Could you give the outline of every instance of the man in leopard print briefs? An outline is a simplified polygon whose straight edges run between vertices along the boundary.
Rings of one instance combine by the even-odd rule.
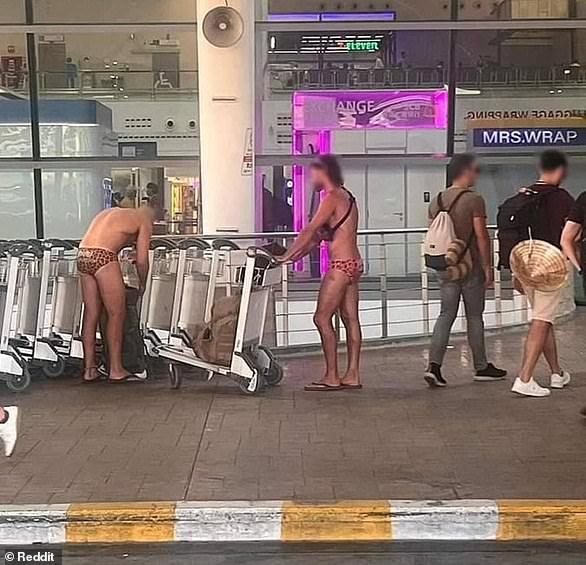
[[[84,352],[84,369],[83,382],[88,383],[97,382],[100,378],[97,368],[96,357],[96,334],[102,309],[105,308],[108,318],[106,331],[108,343],[109,365],[110,370],[108,380],[111,384],[139,380],[122,366],[122,358],[123,329],[126,312],[126,293],[118,256],[121,249],[131,243],[136,243],[136,265],[141,287],[144,289],[149,269],[149,249],[155,212],[149,205],[138,209],[127,209],[117,208],[103,211],[93,220],[80,245],[78,260],[78,272],[80,273],[84,306],[82,337]]]
[[[355,198],[343,185],[342,173],[336,157],[325,155],[317,158],[310,168],[312,183],[316,191],[323,191],[324,196],[315,215],[280,261],[298,261],[323,241],[329,241],[330,268],[322,281],[314,321],[319,331],[326,361],[325,377],[305,386],[306,391],[330,391],[362,388],[359,371],[359,363],[362,337],[359,316],[359,280],[363,272],[363,264],[357,244],[357,233],[359,216]],[[337,337],[332,322],[334,314],[339,310],[346,329],[348,352],[348,365],[345,375],[340,379],[337,362]]]

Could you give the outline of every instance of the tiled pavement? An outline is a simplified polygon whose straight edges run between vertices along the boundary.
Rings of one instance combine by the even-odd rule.
[[[426,357],[425,346],[393,347],[365,353],[363,368],[365,390],[358,392],[304,393],[301,385],[320,376],[321,358],[309,357],[287,361],[284,385],[255,398],[244,396],[228,381],[205,382],[187,379],[181,391],[170,390],[165,379],[146,385],[81,385],[71,379],[35,383],[30,392],[14,398],[2,388],[0,402],[17,402],[23,410],[22,436],[13,459],[0,459],[0,503],[49,503],[94,501],[251,499],[506,498],[586,498],[586,422],[578,414],[586,399],[586,313],[582,313],[559,329],[563,365],[575,374],[571,388],[537,400],[517,398],[509,392],[510,382],[481,384],[472,382],[468,348],[458,339],[446,358],[446,372],[451,385],[445,390],[428,390],[421,377]],[[492,360],[515,372],[524,335],[508,333],[488,338]],[[543,379],[547,372],[542,364],[538,375]]]

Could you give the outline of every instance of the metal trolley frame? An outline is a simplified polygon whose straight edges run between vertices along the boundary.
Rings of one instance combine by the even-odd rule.
[[[248,394],[255,394],[261,391],[265,385],[275,386],[282,380],[283,371],[270,350],[262,345],[266,315],[272,287],[281,282],[281,272],[272,255],[260,248],[252,247],[245,251],[229,251],[218,249],[211,251],[218,257],[228,253],[230,269],[211,269],[210,277],[205,309],[206,317],[210,315],[214,297],[214,292],[223,273],[228,273],[233,287],[238,288],[241,294],[235,341],[230,365],[226,366],[207,362],[197,357],[191,347],[175,343],[171,345],[162,345],[156,349],[160,358],[168,362],[172,386],[178,389],[181,383],[183,366],[197,367],[207,372],[209,380],[218,374],[230,378],[236,382],[242,391]],[[178,283],[176,301],[181,300],[183,293],[183,286]]]

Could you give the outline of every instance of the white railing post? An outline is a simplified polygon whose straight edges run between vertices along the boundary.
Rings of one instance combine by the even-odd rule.
[[[284,342],[285,346],[289,346],[289,272],[289,268],[287,264],[283,263],[282,268],[282,291],[281,293],[282,297],[283,319]],[[287,248],[287,239],[283,237],[283,247]]]
[[[429,279],[428,272],[425,261],[425,249],[423,241],[421,247],[421,290],[423,313],[423,331],[424,335],[430,335],[430,319],[429,296]]]
[[[381,336],[383,338],[387,338],[389,334],[389,330],[388,326],[389,322],[388,315],[388,291],[387,286],[388,268],[386,248],[385,240],[385,236],[381,234],[380,253],[381,270],[380,281],[381,303],[381,323],[382,327]]]
[[[502,292],[501,273],[498,267],[500,258],[500,246],[497,232],[495,232],[493,250],[493,259],[494,281],[494,294],[495,302],[496,324],[497,328],[501,328],[503,320],[502,313]]]

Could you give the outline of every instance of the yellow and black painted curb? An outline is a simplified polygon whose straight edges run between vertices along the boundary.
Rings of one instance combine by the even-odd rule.
[[[59,544],[97,543],[102,544],[223,541],[335,542],[349,541],[418,541],[441,540],[478,541],[526,541],[531,540],[586,541],[586,500],[476,500],[430,501],[402,500],[362,501],[316,502],[318,503],[285,501],[263,502],[170,502],[0,506],[0,545]]]

